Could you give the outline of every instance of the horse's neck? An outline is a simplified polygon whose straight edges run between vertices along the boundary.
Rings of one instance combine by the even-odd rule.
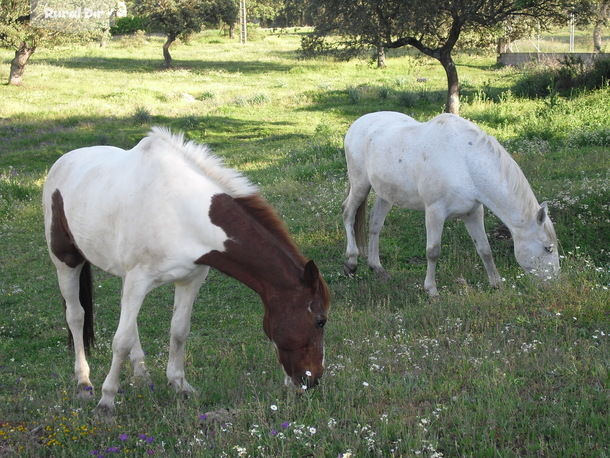
[[[195,263],[208,265],[232,277],[245,284],[262,296],[268,296],[283,290],[294,289],[299,285],[304,263],[295,247],[288,239],[271,231],[240,205],[230,196],[225,194],[214,196],[210,212],[210,216],[214,224],[220,226],[228,236],[224,252],[213,251],[199,258]]]
[[[488,185],[489,189],[483,192],[484,196],[481,200],[484,205],[488,208],[510,229],[512,233],[518,232],[528,227],[539,208],[538,202],[527,180],[516,163],[511,159],[502,168],[495,180],[489,180],[489,170],[485,172],[486,176],[485,181]]]

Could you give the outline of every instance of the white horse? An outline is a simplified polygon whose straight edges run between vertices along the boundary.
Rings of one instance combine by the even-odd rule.
[[[408,116],[397,112],[378,112],[362,116],[351,125],[345,137],[345,147],[350,189],[343,206],[343,219],[347,237],[345,273],[352,274],[356,271],[359,248],[363,256],[367,256],[364,229],[367,196],[371,188],[378,194],[371,213],[369,229],[368,264],[380,277],[389,277],[381,265],[379,257],[379,236],[386,216],[393,205],[405,208],[425,211],[427,271],[424,286],[431,296],[438,294],[435,276],[436,263],[439,258],[444,221],[448,218],[458,218],[463,221],[483,262],[492,286],[497,286],[501,280],[495,265],[484,227],[484,205],[503,221],[513,236],[515,258],[525,271],[545,279],[556,275],[560,269],[556,235],[545,203],[539,204],[527,180],[517,164],[497,141],[470,122],[453,114],[442,114],[422,124]]]

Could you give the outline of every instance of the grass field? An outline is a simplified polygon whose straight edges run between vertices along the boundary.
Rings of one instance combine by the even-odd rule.
[[[276,33],[258,31],[244,47],[210,32],[173,48],[174,70],[162,70],[161,39],[140,37],[115,40],[105,48],[75,44],[37,51],[26,71],[24,87],[0,87],[0,456],[288,456],[610,456],[610,348],[610,250],[610,88],[539,100],[519,99],[511,90],[521,71],[496,67],[494,56],[457,55],[462,89],[461,114],[498,138],[522,167],[540,201],[548,201],[559,239],[562,267],[561,279],[543,288],[533,284],[516,265],[510,241],[498,236],[500,223],[491,213],[486,219],[496,263],[505,283],[500,290],[489,289],[484,271],[463,225],[453,221],[446,224],[437,276],[441,298],[431,301],[423,291],[425,244],[423,213],[392,209],[381,237],[382,262],[393,278],[382,284],[363,265],[353,280],[343,276],[344,236],[340,213],[347,186],[342,139],[350,123],[363,114],[379,110],[403,111],[422,122],[443,111],[446,82],[439,63],[404,51],[389,54],[387,70],[378,70],[366,59],[343,62],[299,59],[300,31],[286,30]],[[40,197],[46,171],[61,154],[81,146],[105,143],[129,149],[154,125],[166,125],[211,146],[212,150],[253,180],[287,223],[298,246],[320,266],[334,296],[326,334],[326,373],[321,386],[300,396],[282,385],[283,373],[262,330],[262,306],[256,294],[234,280],[212,271],[196,302],[187,352],[187,377],[199,393],[188,400],[179,399],[165,386],[172,290],[168,285],[149,294],[140,314],[139,329],[153,383],[145,387],[131,382],[129,367],[124,367],[116,422],[107,425],[92,418],[94,404],[74,400],[73,357],[66,345],[67,333],[55,274],[44,243]],[[118,321],[119,280],[95,269],[97,346],[90,359],[92,380],[98,390],[110,366],[112,337]],[[0,49],[0,81],[7,81],[11,51]]]

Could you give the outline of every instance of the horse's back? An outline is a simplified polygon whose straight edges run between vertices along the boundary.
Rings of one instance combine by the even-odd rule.
[[[212,196],[224,191],[220,185],[203,174],[195,164],[179,155],[144,147],[140,143],[130,150],[101,146],[78,149],[65,154],[50,169],[43,191],[46,234],[49,240],[53,214],[52,195],[58,191],[63,201],[64,217],[77,247],[89,261],[106,271],[122,277],[137,264],[158,272],[174,270],[170,263],[192,267],[194,260],[213,249],[222,250],[226,235],[222,229],[212,224],[208,215]]]
[[[443,202],[449,215],[470,210],[479,198],[476,183],[476,169],[480,164],[498,159],[482,151],[480,142],[487,137],[470,122],[451,114],[442,114],[427,122],[421,123],[406,115],[394,112],[379,112],[365,115],[354,122],[346,134],[345,147],[350,181],[368,182],[378,195],[393,204],[412,209],[421,209],[439,202]]]

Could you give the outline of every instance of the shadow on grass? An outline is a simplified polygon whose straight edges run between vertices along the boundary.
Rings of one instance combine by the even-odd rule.
[[[291,122],[282,122],[254,121],[222,116],[183,116],[179,117],[153,116],[144,124],[131,117],[77,117],[48,121],[0,119],[0,170],[9,168],[30,173],[46,171],[62,154],[77,148],[98,145],[109,145],[127,149],[134,147],[149,131],[152,126],[167,126],[175,132],[184,132],[186,139],[209,145],[214,153],[221,154],[218,150],[244,150],[255,147],[246,145],[256,142],[284,143],[303,140],[303,135],[287,133],[278,135],[278,130],[290,130]]]
[[[85,56],[78,56],[64,59],[43,58],[36,61],[48,65],[71,69],[91,69],[112,72],[119,71],[129,73],[170,72],[184,70],[200,73],[217,72],[251,74],[266,74],[276,72],[290,72],[293,66],[274,62],[252,61],[208,61],[192,59],[190,60],[174,59],[172,67],[167,70],[163,65],[163,59],[135,58],[110,58],[97,56],[93,57]]]

